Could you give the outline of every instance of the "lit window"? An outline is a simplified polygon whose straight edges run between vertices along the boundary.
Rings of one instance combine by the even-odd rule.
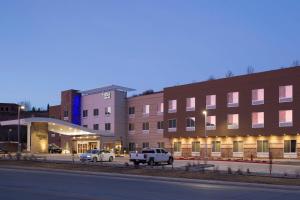
[[[219,141],[212,141],[212,152],[217,152],[217,153],[221,152],[221,142]]]
[[[264,112],[253,112],[252,115],[252,128],[264,128]]]
[[[280,86],[279,89],[279,101],[280,103],[287,102],[292,102],[293,100],[293,86],[291,85],[287,85],[289,86]]]
[[[282,110],[280,111],[279,112],[279,127],[288,127],[293,126],[293,111],[291,110]]]
[[[216,128],[216,116],[207,116],[206,126],[206,130],[215,130]]]
[[[236,153],[240,153],[244,151],[243,148],[243,141],[233,141],[233,152]]]
[[[296,153],[296,140],[285,140],[284,143],[284,153]]]
[[[216,107],[216,95],[207,95],[206,98],[206,109],[215,109]]]
[[[198,141],[194,141],[196,142],[192,142],[192,152],[196,152],[199,153],[200,151],[200,142]]]
[[[238,129],[239,127],[239,114],[228,114],[227,119],[228,130],[229,129]]]
[[[186,110],[189,111],[194,111],[195,109],[195,97],[191,97],[193,98],[187,98],[186,101],[187,105],[186,103]]]
[[[150,111],[150,105],[144,105],[143,108],[143,115],[149,115]]]
[[[181,142],[174,142],[174,152],[181,152]]]
[[[159,105],[158,103],[158,113],[160,114],[164,112],[164,103],[160,103]]]
[[[264,104],[264,89],[256,89],[252,90],[252,105],[259,105]]]
[[[268,153],[269,151],[269,147],[268,140],[257,140],[257,152],[260,153]]]
[[[172,119],[168,120],[168,131],[171,132],[175,132],[177,129],[177,120],[175,119]]]
[[[195,129],[195,117],[190,117],[186,119],[186,131],[194,131]]]
[[[105,115],[110,115],[111,113],[111,107],[105,107]]]
[[[229,93],[228,94],[227,99],[228,101],[227,106],[230,107],[238,107],[239,105],[239,92],[231,92]]]
[[[171,113],[178,111],[177,110],[177,100],[169,100],[168,103],[168,112]]]

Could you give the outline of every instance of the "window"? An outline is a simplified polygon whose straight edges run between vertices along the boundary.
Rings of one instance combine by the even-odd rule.
[[[290,102],[294,101],[293,100],[293,87],[292,85],[288,85],[286,86],[280,86],[279,89],[279,103]]]
[[[186,131],[194,131],[195,129],[195,117],[190,117],[186,119]]]
[[[291,110],[282,110],[280,111],[279,112],[279,127],[288,127],[293,126],[293,111]]]
[[[134,131],[134,124],[133,123],[129,123],[128,129],[130,130],[128,131]]]
[[[66,109],[64,112],[64,117],[68,117],[68,111]]]
[[[143,125],[143,131],[149,131],[149,122],[144,122]]]
[[[158,108],[157,112],[160,114],[164,112],[164,103],[160,103],[159,105],[158,103]]]
[[[200,152],[200,142],[198,141],[194,141],[196,142],[192,142],[192,152]]]
[[[135,113],[135,107],[129,107],[128,113],[130,114],[128,115],[134,115]]]
[[[88,110],[83,110],[83,117],[88,117]]]
[[[177,100],[169,100],[168,103],[168,112],[171,113],[178,111],[177,110]]]
[[[284,143],[284,153],[296,153],[296,140],[285,140]]]
[[[227,119],[228,129],[238,129],[239,127],[239,114],[228,114],[228,115]]]
[[[145,142],[143,143],[142,144],[143,148],[149,148],[149,142]]]
[[[220,149],[221,145],[220,141],[212,141],[212,152],[221,152],[221,147]]]
[[[99,124],[94,124],[93,127],[94,130],[99,130]]]
[[[164,142],[158,142],[157,145],[158,148],[165,148],[165,146]],[[165,151],[162,151],[163,154]]]
[[[98,116],[99,114],[99,109],[94,109],[93,112],[94,116]]]
[[[252,128],[264,128],[264,112],[253,112],[252,115]]]
[[[216,116],[207,116],[206,126],[206,130],[215,130],[216,128]]]
[[[144,105],[143,108],[143,115],[149,115],[150,111],[150,105]]]
[[[264,89],[256,89],[252,90],[252,105],[259,105],[264,104]]]
[[[171,132],[175,132],[177,127],[177,120],[175,119],[172,119],[168,120],[168,131]]]
[[[195,97],[190,97],[192,98],[187,98],[186,101],[186,111],[194,111],[195,109]]]
[[[111,129],[111,123],[105,123],[105,131],[110,131]]]
[[[215,109],[216,107],[216,95],[207,95],[206,98],[206,109]]]
[[[88,125],[83,125],[84,128],[88,128]]]
[[[112,112],[111,107],[105,107],[105,115],[110,115]]]
[[[129,143],[129,151],[135,151],[136,149],[135,143]]]
[[[237,153],[245,151],[243,149],[243,141],[233,141],[233,152]]]
[[[231,92],[229,93],[228,94],[227,99],[228,101],[227,106],[230,107],[238,107],[239,105],[239,92]]]
[[[157,124],[157,129],[160,130],[164,129],[163,123],[164,125],[163,121],[158,121]]]
[[[260,153],[268,153],[269,151],[269,147],[268,140],[258,140],[257,143],[257,152]]]
[[[174,142],[174,152],[181,152],[181,142]]]

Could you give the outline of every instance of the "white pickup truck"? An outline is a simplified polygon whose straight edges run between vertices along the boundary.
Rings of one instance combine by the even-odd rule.
[[[169,164],[169,165],[173,163],[174,160],[171,154],[165,150],[161,148],[145,148],[147,149],[143,149],[141,153],[135,152],[137,153],[130,153],[130,161],[134,163],[136,166],[140,164],[140,163],[145,164],[147,163],[149,165],[156,165],[164,163]]]

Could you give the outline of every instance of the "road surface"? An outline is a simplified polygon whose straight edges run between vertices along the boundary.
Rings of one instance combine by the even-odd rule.
[[[0,200],[13,200],[17,199],[28,200],[55,200],[59,199],[70,200],[165,200],[187,200],[191,199],[212,200],[220,199],[224,200],[228,199],[233,200],[250,200],[254,199],[273,200],[300,200],[300,190],[287,187],[278,188],[266,187],[260,185],[252,186],[242,185],[236,184],[234,185],[224,182],[217,184],[215,183],[188,181],[189,180],[175,181],[163,179],[153,180],[143,177],[107,175],[104,174],[90,175],[83,173],[72,173],[56,171],[37,171],[17,169],[6,169],[0,168]]]

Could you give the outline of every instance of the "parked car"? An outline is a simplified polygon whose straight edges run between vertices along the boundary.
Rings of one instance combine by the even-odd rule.
[[[174,160],[172,155],[164,149],[160,148],[145,148],[147,149],[143,149],[141,153],[130,153],[130,161],[134,163],[134,165],[139,165],[140,163],[145,164],[152,165],[165,164],[163,163],[169,164],[169,165],[173,163]]]
[[[0,148],[0,154],[7,154],[8,152],[8,151],[2,148]]]
[[[80,160],[81,162],[90,161],[96,162],[99,161],[105,161],[112,162],[115,158],[115,154],[111,152],[106,150],[102,150],[94,149],[95,150],[90,150],[85,153],[81,154],[80,156]]]
[[[48,151],[48,152],[53,154],[56,153],[61,154],[62,153],[62,149],[56,145],[54,144],[49,144]]]

